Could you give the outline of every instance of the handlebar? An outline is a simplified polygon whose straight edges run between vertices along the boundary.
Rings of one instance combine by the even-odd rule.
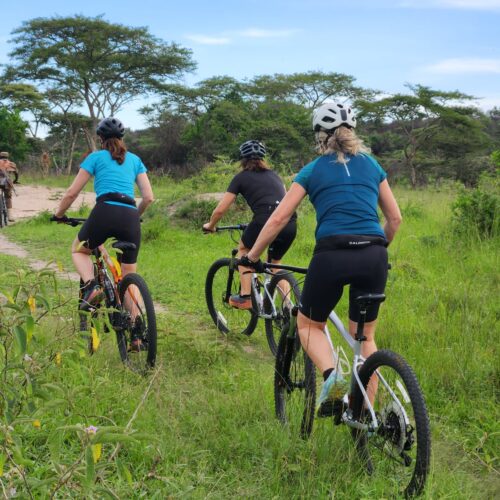
[[[267,270],[271,269],[275,269],[288,271],[295,272],[301,274],[306,274],[308,269],[308,268],[292,266],[288,265],[279,264],[275,264],[268,262],[262,262],[262,266]],[[236,261],[236,265],[244,265],[246,264],[241,264],[241,262],[238,258]]]
[[[53,215],[50,220],[52,222],[56,222],[62,224],[71,225],[69,226],[75,227],[79,225],[84,223],[87,219],[83,218],[71,218],[67,217],[57,218]]]
[[[267,270],[272,269],[284,270],[286,271],[295,272],[301,274],[307,274],[308,268],[292,266],[289,265],[275,264],[268,262],[262,262],[262,266]],[[236,265],[240,265],[241,261],[237,258]],[[390,263],[388,263],[388,269],[389,271],[392,267]]]
[[[240,224],[225,226],[220,226],[215,228],[215,231],[209,231],[205,230],[202,226],[202,231],[206,234],[210,234],[214,232],[220,232],[229,230],[236,230],[243,231],[247,228],[249,224],[247,223],[242,223],[244,224]]]

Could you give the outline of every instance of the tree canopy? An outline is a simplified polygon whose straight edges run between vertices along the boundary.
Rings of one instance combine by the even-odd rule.
[[[172,43],[168,43],[155,37],[144,27],[135,28],[108,22],[100,16],[92,18],[79,15],[70,17],[37,18],[27,21],[13,32],[14,49],[9,55],[16,63],[6,68],[5,79],[11,81],[22,80],[34,82],[47,91],[66,91],[78,96],[86,107],[93,123],[104,116],[115,115],[125,104],[138,96],[156,92],[170,80],[195,67],[189,50]]]

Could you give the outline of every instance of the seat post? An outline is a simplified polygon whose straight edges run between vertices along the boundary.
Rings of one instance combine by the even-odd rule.
[[[368,306],[372,305],[379,304],[385,300],[385,295],[378,293],[375,294],[371,293],[361,295],[355,298],[360,310],[359,313],[360,316],[357,327],[356,335],[355,337],[356,341],[361,342],[367,340],[363,332],[366,319],[367,311]]]
[[[364,331],[364,327],[366,315],[367,314],[366,305],[362,305],[360,310],[359,315],[360,316],[357,325],[356,338],[355,336],[356,341],[361,342],[366,340],[367,339],[363,332]]]

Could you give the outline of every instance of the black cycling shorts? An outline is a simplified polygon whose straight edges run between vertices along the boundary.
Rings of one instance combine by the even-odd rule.
[[[139,212],[135,208],[116,205],[102,202],[96,204],[78,234],[78,240],[86,242],[85,246],[93,250],[103,243],[109,238],[114,238],[117,240],[130,242],[136,245],[136,250],[125,250],[122,255],[122,262],[128,264],[132,264],[136,263],[139,250],[141,237]]]
[[[387,250],[384,246],[374,245],[365,248],[332,250],[315,253],[308,268],[301,299],[300,312],[314,321],[325,322],[329,314],[335,307],[342,296],[344,286],[350,285],[349,296],[349,317],[351,321],[359,322],[359,308],[354,300],[358,295],[369,293],[383,293],[386,285],[388,268],[388,259]],[[367,308],[366,322],[373,321],[377,318],[380,303]]]
[[[281,260],[292,244],[296,236],[297,229],[296,220],[291,220],[283,229],[269,246],[268,255],[268,259]],[[254,219],[252,220],[243,233],[241,239],[243,244],[246,248],[251,249],[255,243],[255,242],[265,223]]]

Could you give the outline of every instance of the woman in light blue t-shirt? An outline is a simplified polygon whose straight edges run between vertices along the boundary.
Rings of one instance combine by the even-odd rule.
[[[333,353],[326,337],[323,332],[328,315],[341,298],[345,286],[349,284],[349,331],[354,337],[359,316],[359,306],[354,298],[364,293],[383,293],[386,284],[388,264],[386,247],[392,240],[401,222],[400,211],[387,181],[385,173],[354,132],[356,120],[350,107],[336,103],[325,103],[313,113],[313,126],[320,156],[302,169],[296,177],[289,191],[266,223],[254,245],[247,255],[248,265],[257,261],[265,248],[286,223],[307,194],[316,211],[316,247],[306,276],[297,323],[302,346],[323,375],[324,382],[318,403],[320,411],[330,405],[325,404],[342,397],[348,389],[342,375],[334,370]],[[366,358],[377,350],[374,338],[378,305],[372,305],[367,310],[364,332],[367,340],[363,342],[361,354]],[[376,380],[371,380],[368,389],[369,398],[373,401],[376,389]],[[382,228],[378,219],[377,206],[381,208],[386,222]]]
[[[72,247],[72,259],[84,285],[80,309],[88,309],[103,298],[103,291],[95,280],[93,266],[90,256],[91,251],[112,237],[120,240],[135,243],[135,250],[124,250],[122,257],[122,269],[123,275],[136,271],[137,257],[140,245],[140,216],[153,200],[153,193],[147,174],[147,170],[139,157],[128,151],[123,140],[125,128],[119,119],[111,117],[102,120],[98,126],[96,132],[101,142],[102,150],[91,153],[82,163],[75,179],[63,197],[53,218],[55,220],[64,220],[64,215],[88,181],[93,177],[96,196],[96,204],[74,241]],[[134,187],[137,183],[142,199],[137,208],[134,199]]]

